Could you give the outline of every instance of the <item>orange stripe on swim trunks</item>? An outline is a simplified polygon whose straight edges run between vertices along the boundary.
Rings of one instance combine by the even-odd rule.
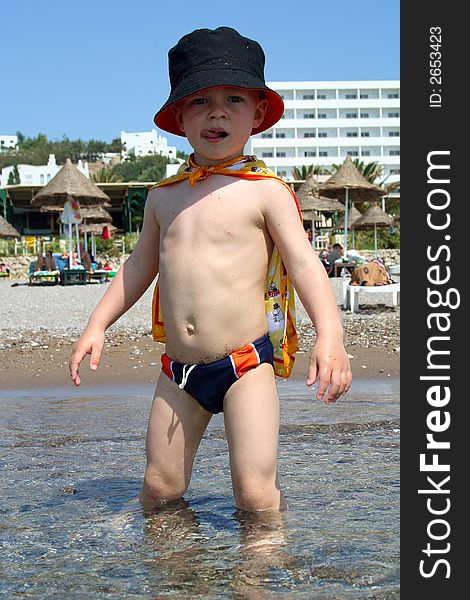
[[[231,355],[236,371],[238,377],[240,377],[246,373],[246,372],[255,367],[259,365],[259,358],[258,353],[254,348],[253,344],[249,343],[240,349],[231,353]]]

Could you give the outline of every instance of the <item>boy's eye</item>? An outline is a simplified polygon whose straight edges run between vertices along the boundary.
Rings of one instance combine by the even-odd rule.
[[[199,105],[206,103],[206,99],[204,98],[196,98],[192,100],[192,104]]]
[[[242,102],[243,100],[243,98],[239,96],[233,95],[235,96],[229,96],[228,99],[229,102],[233,102],[235,103]]]

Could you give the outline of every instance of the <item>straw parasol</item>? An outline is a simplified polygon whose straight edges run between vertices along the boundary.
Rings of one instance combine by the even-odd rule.
[[[78,229],[82,232],[86,232],[93,235],[101,235],[103,230],[104,224],[94,223],[89,223],[85,224],[80,224]],[[117,231],[117,227],[111,224],[105,224],[111,234]]]
[[[301,185],[296,192],[296,196],[299,202],[303,218],[312,220],[312,227],[313,241],[315,238],[314,221],[317,217],[316,213],[329,212],[344,211],[344,207],[342,203],[334,199],[320,195],[319,190],[320,186],[313,176],[309,176]]]
[[[325,196],[332,198],[338,198],[343,192],[345,197],[344,240],[344,253],[347,254],[347,239],[349,200],[353,202],[373,202],[377,201],[379,197],[386,194],[385,190],[367,181],[354,164],[349,154],[343,163],[336,173],[320,186],[320,192]]]
[[[375,257],[377,257],[377,226],[388,226],[393,222],[393,218],[386,214],[378,205],[374,204],[367,209],[354,223],[352,227],[355,229],[359,229],[374,228]]]
[[[21,235],[4,217],[0,216],[0,237],[5,238],[21,237]]]
[[[110,206],[110,199],[103,191],[84,175],[74,166],[68,157],[65,163],[59,171],[35,196],[31,201],[31,204],[38,207],[42,210],[50,211],[62,209],[66,201],[69,196],[78,201],[82,207],[99,205]]]

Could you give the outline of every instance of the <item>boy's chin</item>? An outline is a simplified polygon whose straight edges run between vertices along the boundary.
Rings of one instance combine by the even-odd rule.
[[[218,164],[232,159],[244,154],[243,148],[235,151],[227,151],[227,149],[219,148],[215,148],[208,151],[201,152],[194,149],[194,158],[195,162],[199,165],[208,164]]]

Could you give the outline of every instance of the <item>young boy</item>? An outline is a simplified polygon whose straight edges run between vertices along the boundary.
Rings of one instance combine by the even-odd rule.
[[[328,403],[336,401],[351,386],[351,372],[343,344],[343,332],[331,287],[324,269],[307,240],[291,190],[254,158],[242,155],[249,135],[266,130],[279,120],[284,109],[281,97],[264,84],[264,53],[259,44],[226,27],[197,30],[183,37],[169,53],[171,96],[153,119],[159,128],[186,137],[195,152],[181,173],[156,185],[148,194],[141,238],[91,316],[88,325],[72,351],[70,370],[73,383],[80,385],[79,364],[88,353],[92,370],[98,369],[105,331],[140,298],[158,273],[158,289],[154,301],[154,329],[158,339],[167,341],[149,420],[147,438],[147,467],[139,501],[147,508],[181,498],[189,484],[195,453],[213,413],[223,411],[229,450],[232,481],[236,505],[243,510],[282,510],[287,506],[277,476],[279,405],[273,368],[273,346],[267,334],[266,298],[282,298],[272,304],[271,325],[284,333],[281,356],[276,365],[289,374],[291,366],[286,335],[295,335],[292,313],[292,294],[278,295],[274,280],[266,288],[268,265],[278,251],[303,304],[315,326],[317,337],[307,376],[307,386],[319,380],[317,397]],[[281,288],[288,291],[286,273],[280,268]]]

